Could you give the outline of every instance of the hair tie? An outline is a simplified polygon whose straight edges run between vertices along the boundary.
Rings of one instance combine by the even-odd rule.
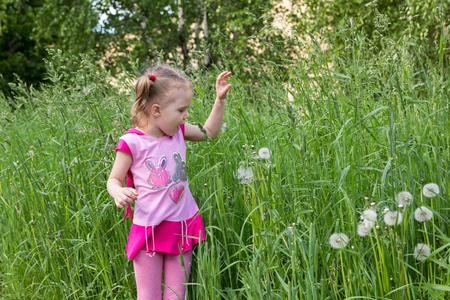
[[[148,75],[148,77],[151,81],[155,81],[156,77],[153,75]]]

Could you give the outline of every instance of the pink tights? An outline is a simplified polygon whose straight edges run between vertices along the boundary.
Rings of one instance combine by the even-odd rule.
[[[192,250],[183,254],[184,269],[180,261],[181,257],[177,255],[155,252],[155,255],[151,257],[147,255],[145,251],[141,249],[133,261],[137,288],[137,300],[158,300],[162,299],[161,279],[163,270],[164,270],[164,286],[163,299],[184,299],[186,290],[186,284],[188,281],[190,273],[192,260]]]

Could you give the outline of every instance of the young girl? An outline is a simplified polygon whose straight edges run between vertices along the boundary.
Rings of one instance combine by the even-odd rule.
[[[192,248],[200,239],[204,240],[204,230],[198,207],[194,200],[188,185],[185,141],[204,141],[205,137],[199,127],[186,123],[189,116],[188,110],[193,94],[193,85],[183,74],[171,68],[163,66],[156,66],[149,69],[138,80],[135,87],[136,98],[131,113],[131,121],[135,126],[120,138],[115,161],[107,185],[108,191],[115,201],[116,206],[120,208],[127,207],[127,213],[133,221],[126,248],[128,259],[133,260],[137,289],[138,299],[161,299],[162,293],[165,299],[184,299],[192,261]],[[217,96],[212,111],[203,128],[211,139],[216,138],[220,131],[224,115],[226,97],[231,85],[226,83],[231,72],[223,72],[218,77],[216,84]],[[134,218],[131,213],[130,203],[135,201]],[[161,287],[162,273],[164,273],[164,292]],[[122,187],[126,176],[127,185]],[[134,183],[135,189],[131,187]]]

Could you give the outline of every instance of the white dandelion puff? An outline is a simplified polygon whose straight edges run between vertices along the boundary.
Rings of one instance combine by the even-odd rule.
[[[357,230],[357,234],[362,237],[365,237],[369,235],[370,231],[373,227],[374,226],[374,222],[367,221],[361,222],[363,223],[358,224]]]
[[[360,218],[362,219],[360,220],[364,220],[372,222],[376,222],[377,218],[377,214],[374,210],[370,209],[365,209],[367,210],[364,210]]]
[[[383,213],[385,213],[389,212],[389,208],[387,207],[385,207],[383,211]]]
[[[237,178],[240,179],[241,179],[241,184],[248,184],[253,182],[254,180],[253,173],[251,168],[246,168],[244,164],[245,164],[244,162],[240,162],[240,166],[237,171]]]
[[[411,204],[411,203],[413,199],[412,194],[407,191],[403,191],[397,194],[396,199],[397,203],[403,205],[403,206]]]
[[[429,184],[424,185],[423,190],[423,195],[426,197],[431,198],[436,196],[440,192],[439,187],[437,184],[433,183],[429,183]]]
[[[262,159],[266,159],[266,160],[270,158],[271,157],[270,150],[267,148],[261,148],[258,153],[259,157]]]
[[[431,220],[433,216],[433,214],[431,210],[424,206],[421,206],[415,210],[414,215],[415,220],[422,223]]]
[[[394,226],[396,223],[397,225],[401,223],[403,219],[402,213],[397,211],[389,211],[385,214],[384,219],[385,223],[390,226]]]
[[[335,233],[331,235],[329,239],[330,245],[334,248],[340,249],[345,248],[348,243],[349,239],[347,235],[343,233]]]
[[[221,132],[223,133],[227,131],[228,130],[228,126],[227,123],[223,123],[221,128]]]
[[[418,243],[420,244],[417,244],[414,250],[414,258],[415,258],[419,261],[423,261],[426,257],[430,255],[431,251],[430,247],[427,245],[422,243]]]

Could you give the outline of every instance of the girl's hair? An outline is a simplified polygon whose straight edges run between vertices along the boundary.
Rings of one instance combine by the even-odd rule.
[[[146,70],[144,74],[137,80],[135,87],[135,92],[136,98],[131,110],[131,115],[130,119],[134,125],[140,127],[145,126],[148,117],[145,110],[149,103],[157,101],[162,104],[164,104],[164,99],[170,88],[174,88],[182,86],[185,86],[192,89],[193,86],[189,79],[180,71],[167,66],[157,65]]]

